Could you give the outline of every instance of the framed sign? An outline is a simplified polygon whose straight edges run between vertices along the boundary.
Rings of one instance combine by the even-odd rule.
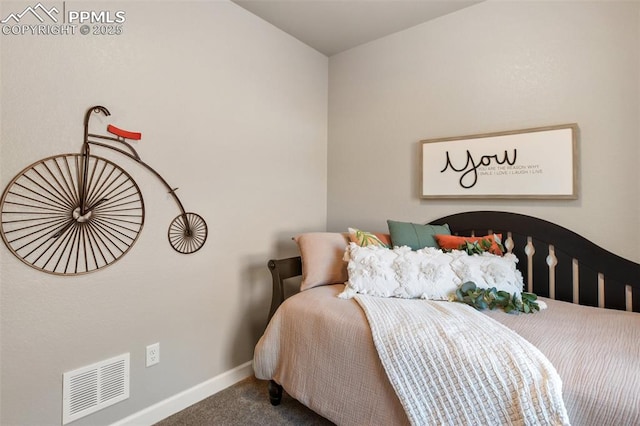
[[[577,140],[578,128],[577,124],[562,125],[477,135],[426,140],[422,141],[422,173],[421,198],[502,198],[577,199]]]

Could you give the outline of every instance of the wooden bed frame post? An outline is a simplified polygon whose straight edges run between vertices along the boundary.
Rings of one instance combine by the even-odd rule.
[[[273,290],[271,306],[268,317],[268,321],[270,321],[278,307],[282,304],[285,298],[284,289],[284,280],[302,275],[302,265],[300,256],[290,258],[269,260],[267,265],[271,273]],[[268,387],[270,401],[273,406],[278,406],[281,402],[284,388],[273,380],[270,380]]]
[[[283,392],[283,387],[277,383],[273,380],[269,381],[268,389],[270,401],[273,406],[277,406],[281,403]]]
[[[280,259],[273,259],[268,261],[268,267],[271,272],[272,278],[272,284],[273,288],[272,301],[268,318],[269,322],[279,306],[285,299],[284,292],[284,280],[301,275],[302,273],[302,268],[300,256],[295,257]]]

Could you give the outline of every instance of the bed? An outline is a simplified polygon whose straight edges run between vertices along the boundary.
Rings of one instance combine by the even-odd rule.
[[[567,416],[548,421],[526,414],[512,424],[640,425],[640,272],[640,265],[609,252],[568,229],[534,217],[508,212],[476,211],[451,215],[429,222],[438,225],[447,224],[453,235],[501,235],[506,250],[518,259],[517,268],[523,279],[524,290],[537,294],[548,308],[533,314],[508,314],[498,310],[485,310],[479,315],[522,338],[532,351],[541,353],[543,361],[552,364],[550,368],[561,380],[562,408]],[[273,277],[273,295],[268,325],[255,350],[254,371],[257,378],[270,381],[269,396],[273,405],[278,405],[283,390],[319,414],[339,425],[389,425],[422,424],[407,403],[380,352],[379,337],[360,301],[338,298],[345,290],[345,283],[328,283],[307,288],[289,297],[284,297],[292,278],[303,275],[304,254],[300,257],[271,260],[267,263]],[[425,405],[436,424],[474,424],[474,417],[463,417],[482,408],[477,406],[455,408],[464,416],[452,418],[444,401],[435,399]],[[438,387],[428,369],[421,365],[413,365],[415,376],[427,374],[428,379],[421,386]],[[410,303],[468,306],[459,303],[405,300]],[[484,414],[488,423],[504,424],[500,417]],[[476,381],[479,388],[486,386],[485,382]]]

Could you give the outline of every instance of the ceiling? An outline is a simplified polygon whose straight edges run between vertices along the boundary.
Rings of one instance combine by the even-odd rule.
[[[480,2],[481,0],[470,1],[462,0],[231,0],[235,3],[324,54],[329,56],[368,42],[453,12]]]

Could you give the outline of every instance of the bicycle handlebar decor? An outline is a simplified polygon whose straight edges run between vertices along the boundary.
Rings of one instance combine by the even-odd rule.
[[[80,153],[55,155],[35,162],[24,169],[7,185],[0,202],[2,239],[11,252],[27,265],[44,272],[59,275],[75,275],[91,272],[108,266],[126,254],[136,241],[144,223],[145,207],[141,191],[131,176],[114,162],[90,153],[91,146],[109,149],[132,159],[154,174],[171,194],[180,212],[169,225],[168,234],[169,243],[178,253],[188,254],[196,252],[204,245],[208,232],[204,218],[194,213],[186,212],[175,191],[160,174],[143,161],[128,140],[140,140],[142,135],[108,125],[109,136],[89,133],[89,121],[94,114],[112,115],[104,106],[95,106],[87,110],[84,119],[84,141]]]

